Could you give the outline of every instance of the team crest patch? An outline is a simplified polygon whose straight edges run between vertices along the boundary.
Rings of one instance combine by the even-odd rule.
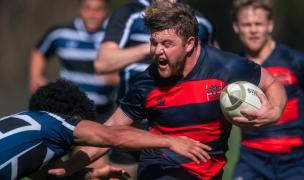
[[[223,87],[222,83],[218,84],[216,84],[208,86],[209,85],[206,85],[206,89],[207,97],[208,101],[218,99],[220,98],[221,91]]]
[[[297,79],[296,77],[289,69],[281,67],[266,67],[265,69],[273,76],[279,80],[284,86],[286,86],[290,85],[295,84],[297,83]]]

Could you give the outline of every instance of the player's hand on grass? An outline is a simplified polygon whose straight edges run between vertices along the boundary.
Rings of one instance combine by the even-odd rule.
[[[86,179],[95,180],[126,180],[131,177],[127,172],[120,168],[114,167],[106,164],[99,168],[95,168],[91,174],[87,174]]]
[[[234,122],[234,124],[244,130],[249,130],[254,129],[267,127],[277,123],[276,119],[278,119],[277,116],[279,112],[279,110],[273,107],[264,95],[257,93],[257,95],[260,100],[262,104],[260,110],[256,111],[254,111],[243,108],[241,110],[243,117],[235,117],[233,118]]]
[[[212,148],[208,146],[203,144],[198,141],[196,141],[185,136],[180,136],[176,137],[172,136],[169,136],[171,139],[169,146],[170,146],[169,149],[178,154],[189,158],[196,162],[198,164],[200,164],[199,159],[204,162],[208,161],[205,159],[210,159],[210,157],[208,153],[203,150],[204,149],[210,151],[211,149]]]

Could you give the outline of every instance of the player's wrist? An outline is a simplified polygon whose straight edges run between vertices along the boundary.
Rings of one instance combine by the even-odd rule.
[[[174,141],[173,143],[173,138],[170,136],[164,135],[165,138],[164,139],[163,143],[165,147],[165,148],[170,149],[173,147]]]
[[[273,107],[273,116],[272,121],[273,119],[273,124],[275,124],[280,120],[282,112],[281,111],[279,107]]]

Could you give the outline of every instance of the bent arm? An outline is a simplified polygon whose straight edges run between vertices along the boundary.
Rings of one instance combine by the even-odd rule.
[[[267,127],[273,125],[278,122],[285,108],[287,101],[287,97],[284,86],[277,79],[272,76],[263,68],[261,68],[261,80],[259,88],[265,93],[266,97],[264,95],[257,93],[258,98],[260,99],[262,104],[260,110],[256,111],[249,110],[244,108],[240,109],[243,116],[238,117],[234,117],[234,124],[238,126],[244,130],[248,130]]]
[[[101,44],[98,53],[97,57],[95,60],[94,65],[95,71],[99,74],[104,74],[114,72],[120,70],[129,65],[140,60],[146,56],[149,55],[150,51],[150,43],[146,43],[136,46],[128,48],[122,49],[121,50],[119,46],[116,42],[110,41]]]
[[[30,60],[29,65],[29,88],[31,93],[33,93],[41,86],[45,85],[46,83],[46,81],[44,77],[43,76],[43,72],[46,65],[46,59],[44,55],[37,49],[36,49],[32,51]]]
[[[277,123],[281,117],[282,114],[286,106],[287,102],[287,97],[284,86],[283,86],[281,82],[274,77],[267,71],[263,68],[261,68],[261,82],[259,86],[259,87],[265,94],[268,99],[268,100],[273,107],[274,108],[272,120],[273,124]]]

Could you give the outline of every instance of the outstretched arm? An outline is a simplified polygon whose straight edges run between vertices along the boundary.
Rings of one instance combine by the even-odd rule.
[[[122,49],[121,50],[119,46],[116,42],[110,41],[101,44],[98,53],[97,57],[95,60],[94,65],[95,71],[99,74],[104,74],[114,72],[120,70],[129,65],[140,60],[146,56],[149,55],[150,51],[150,43],[146,43],[136,46],[128,48]]]
[[[287,101],[287,97],[284,86],[281,83],[281,82],[272,76],[263,68],[261,68],[261,82],[259,88],[265,93],[266,97],[258,93],[257,94],[261,101],[262,105],[259,111],[252,111],[245,109],[241,109],[241,113],[245,116],[243,117],[234,117],[234,124],[238,126],[244,130],[247,130],[267,127],[276,124],[279,120],[285,108]]]
[[[209,146],[205,145],[186,137],[179,137],[160,135],[137,129],[128,126],[137,126],[140,122],[140,120],[134,121],[123,114],[119,107],[109,120],[104,125],[88,121],[82,121],[75,127],[74,133],[75,141],[81,145],[101,147],[116,147],[124,149],[146,149],[167,148],[178,154],[189,158],[199,164],[198,158],[206,162],[206,159],[210,159],[210,156],[202,149],[211,150]],[[69,168],[48,172],[55,175],[62,175],[71,174],[77,171],[91,163],[103,155],[108,152],[108,148],[83,147],[72,157],[66,162]],[[122,124],[127,126],[117,126]],[[104,126],[106,125],[111,125],[111,127]]]
[[[204,161],[210,156],[202,149],[212,150],[210,147],[205,145],[186,137],[177,137],[161,135],[156,134],[145,131],[127,126],[113,126],[109,127],[90,121],[81,121],[76,127],[74,131],[74,135],[75,141],[81,145],[87,146],[106,147],[116,147],[122,149],[134,149],[139,150],[150,149],[167,148],[179,154],[190,158],[196,162],[199,163],[196,156]]]

